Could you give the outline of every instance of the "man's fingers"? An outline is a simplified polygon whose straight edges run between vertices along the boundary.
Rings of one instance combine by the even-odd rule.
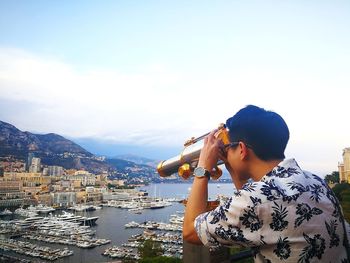
[[[227,158],[225,154],[220,151],[219,150],[219,154],[218,155],[220,160],[221,160],[225,163],[227,163]]]
[[[208,134],[209,135],[205,137],[208,138],[208,141],[214,141],[216,139],[215,134],[217,131],[217,129],[216,129],[212,131]]]
[[[208,141],[208,137],[207,135],[204,139],[204,143],[205,145]]]

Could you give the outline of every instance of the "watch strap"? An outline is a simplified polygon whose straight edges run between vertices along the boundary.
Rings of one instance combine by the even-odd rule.
[[[206,169],[202,167],[196,167],[194,171],[194,176],[198,178],[202,178],[207,177],[209,181],[211,173]],[[199,173],[201,174],[197,174],[197,172]]]

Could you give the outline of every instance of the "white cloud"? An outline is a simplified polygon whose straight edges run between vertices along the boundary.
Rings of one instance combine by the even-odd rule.
[[[177,145],[192,136],[199,136],[234,114],[240,108],[248,104],[254,104],[276,111],[282,115],[289,125],[291,133],[291,141],[288,151],[291,155],[299,156],[314,169],[321,171],[335,170],[343,148],[350,145],[349,137],[350,124],[346,119],[349,115],[347,108],[349,97],[346,91],[350,83],[349,76],[344,75],[345,69],[328,71],[322,68],[305,71],[283,65],[279,67],[267,64],[263,67],[233,65],[231,69],[213,68],[205,72],[183,72],[179,70],[171,70],[160,63],[150,65],[135,73],[126,73],[120,70],[103,69],[81,71],[73,66],[51,57],[42,57],[17,49],[0,48],[0,100],[12,102],[13,108],[5,108],[0,105],[1,117],[12,112],[12,123],[23,129],[44,132],[54,132],[73,137],[92,137],[109,139],[120,142],[156,145]],[[15,108],[22,103],[32,105],[26,109]],[[311,149],[316,145],[323,145],[323,148]]]

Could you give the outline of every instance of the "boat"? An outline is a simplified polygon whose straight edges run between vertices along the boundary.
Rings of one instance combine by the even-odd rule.
[[[90,248],[94,247],[94,244],[91,243],[87,241],[83,241],[85,242],[78,242],[77,245],[78,247],[83,248]]]
[[[24,209],[21,207],[17,209],[14,212],[14,214],[16,214],[23,217],[33,217],[38,216],[38,213],[33,211],[31,211]]]
[[[136,221],[132,221],[130,222],[126,224],[125,223],[125,228],[135,228],[139,227],[139,223],[135,222]]]
[[[56,210],[52,207],[40,204],[36,206],[29,206],[27,209],[28,211],[33,212],[44,214],[46,214],[54,211]]]
[[[97,221],[99,217],[95,216],[93,217],[82,217],[82,224],[87,225],[85,224],[89,225],[93,225],[96,224],[96,220]]]
[[[183,225],[184,218],[183,216],[179,216],[175,214],[169,216],[171,217],[169,221],[169,222],[173,224]]]
[[[69,208],[71,210],[78,212],[92,211],[96,210],[96,207],[94,206],[80,204]]]
[[[143,209],[142,207],[138,207],[136,208],[131,208],[127,210],[131,212],[132,212],[136,214],[141,214]]]
[[[77,222],[81,224],[82,225],[91,225],[95,224],[99,217],[96,216],[92,217],[85,217],[77,215],[64,211],[63,210],[63,214],[55,217],[58,221],[73,222]]]
[[[0,216],[5,216],[14,214],[11,212],[11,211],[6,208],[6,209],[0,212]]]

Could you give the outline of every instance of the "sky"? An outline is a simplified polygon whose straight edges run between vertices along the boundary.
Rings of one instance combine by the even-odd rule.
[[[0,0],[0,120],[11,123],[22,130],[40,133],[54,132],[80,142],[95,154],[113,154],[132,153],[156,159],[166,159],[179,153],[185,140],[193,136],[199,136],[213,129],[246,105],[253,104],[279,113],[289,125],[290,139],[285,156],[296,158],[302,168],[322,174],[337,170],[338,161],[342,161],[342,149],[350,146],[349,98],[350,76],[350,1],[108,1],[10,1]]]

